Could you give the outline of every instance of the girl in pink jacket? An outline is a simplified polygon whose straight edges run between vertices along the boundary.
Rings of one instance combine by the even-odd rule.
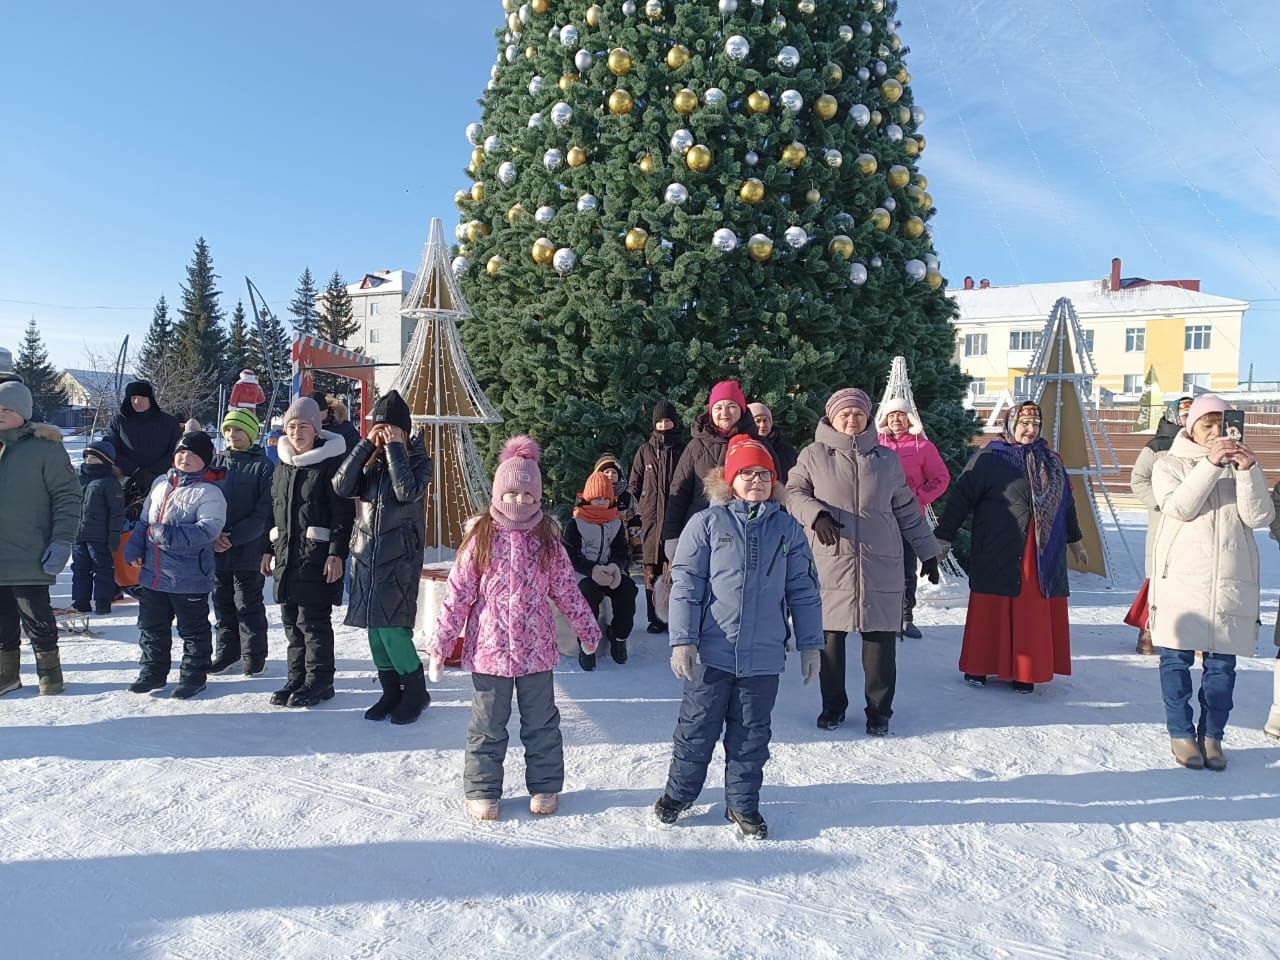
[[[554,814],[564,779],[563,747],[551,673],[559,660],[554,619],[548,600],[553,601],[572,625],[585,652],[594,653],[601,638],[599,627],[581,593],[557,523],[541,510],[542,483],[537,443],[525,435],[507,441],[495,474],[489,511],[476,518],[456,557],[429,652],[431,680],[438,680],[445,657],[464,628],[463,667],[472,673],[473,697],[464,768],[464,787],[467,815],[480,820],[498,819],[513,692],[519,701],[531,812],[538,814]]]

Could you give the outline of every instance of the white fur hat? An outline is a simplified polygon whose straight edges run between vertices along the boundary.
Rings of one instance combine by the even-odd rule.
[[[918,436],[924,432],[922,423],[917,413],[905,399],[895,398],[884,403],[877,412],[876,425],[878,430],[883,432],[888,414],[892,412],[901,412],[907,414],[909,422],[909,433]]]

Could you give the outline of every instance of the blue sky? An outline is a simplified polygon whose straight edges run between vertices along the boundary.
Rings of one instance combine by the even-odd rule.
[[[496,49],[493,30],[502,20],[500,0],[357,3],[223,0],[215,4],[55,2],[6,11],[7,50],[0,64],[0,98],[10,134],[0,156],[0,344],[15,348],[27,319],[35,315],[58,366],[84,366],[86,346],[112,353],[126,332],[139,344],[159,294],[175,301],[195,237],[208,239],[229,309],[250,275],[271,301],[288,300],[304,265],[323,280],[336,268],[350,279],[377,268],[414,268],[432,215],[457,222],[452,200],[470,152],[462,130],[474,118]],[[899,11],[916,101],[926,109],[928,148],[919,161],[939,210],[932,224],[945,275],[956,286],[967,273],[1001,283],[1100,278],[1119,255],[1126,275],[1202,278],[1204,291],[1252,300],[1242,345],[1242,369],[1280,379],[1280,70],[1280,5],[1242,0],[901,0]]]

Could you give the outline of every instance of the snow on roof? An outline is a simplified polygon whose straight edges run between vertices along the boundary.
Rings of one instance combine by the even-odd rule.
[[[1096,317],[1112,315],[1248,310],[1249,302],[1212,295],[1178,286],[1149,283],[1112,290],[1109,279],[1014,285],[967,289],[950,289],[946,292],[959,306],[959,323],[990,320],[1046,319],[1058,298],[1069,297],[1080,316]]]
[[[116,390],[115,371],[97,371],[69,368],[62,370],[63,374],[72,378],[90,394],[104,393],[114,393]],[[122,378],[121,389],[127,380]]]
[[[347,286],[348,293],[353,296],[368,295],[372,293],[408,293],[416,276],[412,271],[402,270],[382,270],[364,274],[361,280]]]

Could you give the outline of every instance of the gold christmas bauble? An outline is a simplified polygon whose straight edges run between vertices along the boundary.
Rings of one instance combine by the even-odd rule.
[[[503,11],[509,14],[517,9],[517,5],[514,0],[502,0]]]
[[[768,94],[761,90],[755,90],[748,95],[747,100],[747,106],[751,113],[756,114],[764,113],[768,111],[771,104],[771,100]]]
[[[917,134],[914,139],[917,141],[918,151],[922,153],[926,148],[926,139],[923,135]]]
[[[540,265],[546,265],[550,264],[554,256],[556,249],[554,243],[545,237],[541,237],[532,244],[531,255],[534,262]]]
[[[574,84],[578,83],[580,78],[574,74],[563,74],[558,82],[559,89],[563,92],[567,92]]]
[[[681,44],[675,44],[668,52],[666,56],[666,62],[669,68],[673,70],[677,70],[683,67],[691,59],[691,54],[688,48]]]
[[[798,142],[792,142],[783,149],[781,156],[783,162],[794,169],[797,168],[804,162],[807,155],[807,150],[805,146]]]
[[[626,49],[618,47],[610,51],[607,58],[607,65],[610,71],[616,76],[623,76],[629,73],[633,67],[633,60],[631,55]]]
[[[900,189],[904,187],[909,183],[910,177],[910,171],[904,166],[896,164],[889,168],[886,174],[886,181],[891,188],[896,189]]]
[[[699,101],[697,94],[689,88],[683,88],[676,93],[673,99],[673,105],[677,113],[683,115],[687,115],[691,113],[697,108]]]
[[[547,13],[549,8],[549,0],[529,0],[530,10],[535,14],[541,15]]]
[[[763,234],[755,234],[747,242],[748,255],[757,262],[763,262],[770,259],[773,251],[773,241]]]
[[[624,239],[624,245],[627,250],[631,252],[635,252],[642,251],[646,246],[648,239],[648,233],[643,228],[637,227],[633,227],[626,232]]]
[[[471,156],[471,163],[474,167],[478,167],[485,161],[485,153],[482,147],[474,147]]]
[[[507,211],[507,220],[509,224],[514,226],[517,221],[526,213],[525,209],[521,203],[516,203]]]
[[[914,183],[923,190],[927,190],[929,185],[927,178],[924,174],[917,173],[914,178]]]
[[[617,89],[610,94],[608,100],[608,107],[611,113],[616,116],[622,116],[630,114],[634,106],[634,102],[632,96],[625,90]]]
[[[532,61],[536,56],[536,49],[532,46],[528,46],[525,51],[525,56],[527,60]]]
[[[686,153],[684,159],[688,168],[695,172],[702,173],[709,169],[713,159],[711,151],[704,145],[696,144]]]
[[[932,208],[933,204],[933,199],[931,195],[927,190],[922,195],[920,202],[921,209],[926,211]]]
[[[883,12],[884,8],[884,0],[872,0],[872,11],[878,14]]]
[[[829,87],[833,87],[839,85],[843,80],[843,70],[840,64],[833,62],[827,64],[824,70],[824,77],[826,82]]]
[[[910,216],[902,223],[902,232],[905,237],[909,239],[917,239],[924,234],[925,225],[923,220],[916,216]]]
[[[943,284],[943,276],[938,270],[930,270],[926,272],[925,283],[932,289],[939,289]]]
[[[470,194],[466,191],[460,190],[455,193],[454,199],[455,205],[460,210],[464,209],[470,200]]]
[[[868,153],[862,153],[857,156],[855,162],[858,168],[859,172],[866,176],[874,175],[878,168],[878,162],[875,156]]]
[[[880,90],[882,99],[887,103],[892,104],[897,102],[901,97],[903,93],[903,88],[901,83],[897,80],[892,78],[888,78],[881,83]]]
[[[844,234],[838,234],[832,238],[828,246],[828,252],[833,256],[837,256],[847,260],[853,257],[855,248],[852,239],[848,236]]]
[[[656,162],[651,154],[646,154],[639,159],[638,164],[642,172],[648,175],[653,174],[656,169]]]
[[[908,157],[918,157],[920,150],[918,142],[912,138],[905,138],[903,142],[903,149]]]
[[[911,112],[909,108],[904,105],[899,104],[896,109],[896,117],[897,121],[900,125],[905,126],[911,122]]]
[[[889,38],[889,43],[890,49],[894,52],[900,51],[902,47],[902,42],[900,36],[894,32]]]
[[[497,275],[505,264],[505,259],[499,255],[494,255],[486,262],[486,272],[490,275]]]
[[[585,150],[576,146],[569,149],[566,156],[566,162],[571,167],[577,167],[581,166],[587,162],[588,156]]]
[[[482,181],[478,181],[472,185],[470,192],[470,198],[476,202],[481,202],[485,199],[486,193],[486,184]]]
[[[879,110],[873,110],[871,113],[871,119],[870,121],[872,125],[878,127],[883,122],[883,116]]]
[[[513,12],[509,14],[507,22],[509,31],[514,34],[519,34],[523,32],[524,26],[517,13]]]
[[[472,221],[468,224],[467,235],[469,242],[476,242],[489,235],[490,229],[488,225],[480,221]]]
[[[816,11],[816,3],[812,0],[798,0],[796,7],[798,13],[803,16],[810,16]]]
[[[811,188],[805,192],[805,200],[806,204],[813,205],[818,204],[821,200],[821,192],[815,188]]]
[[[814,102],[814,111],[822,120],[830,120],[836,115],[838,108],[838,102],[835,97],[829,94],[823,94]]]
[[[749,204],[758,204],[764,199],[766,191],[763,182],[757,178],[748,178],[741,186],[739,192],[739,196],[742,201]]]
[[[888,230],[891,224],[891,217],[888,211],[881,207],[877,207],[872,212],[869,217],[870,222],[874,228],[880,231],[884,231]]]
[[[905,86],[910,84],[911,78],[909,71],[902,65],[901,65],[894,71],[894,76],[899,83]]]
[[[600,26],[602,10],[598,4],[593,4],[586,10],[585,17],[586,23],[593,28],[597,28]]]

